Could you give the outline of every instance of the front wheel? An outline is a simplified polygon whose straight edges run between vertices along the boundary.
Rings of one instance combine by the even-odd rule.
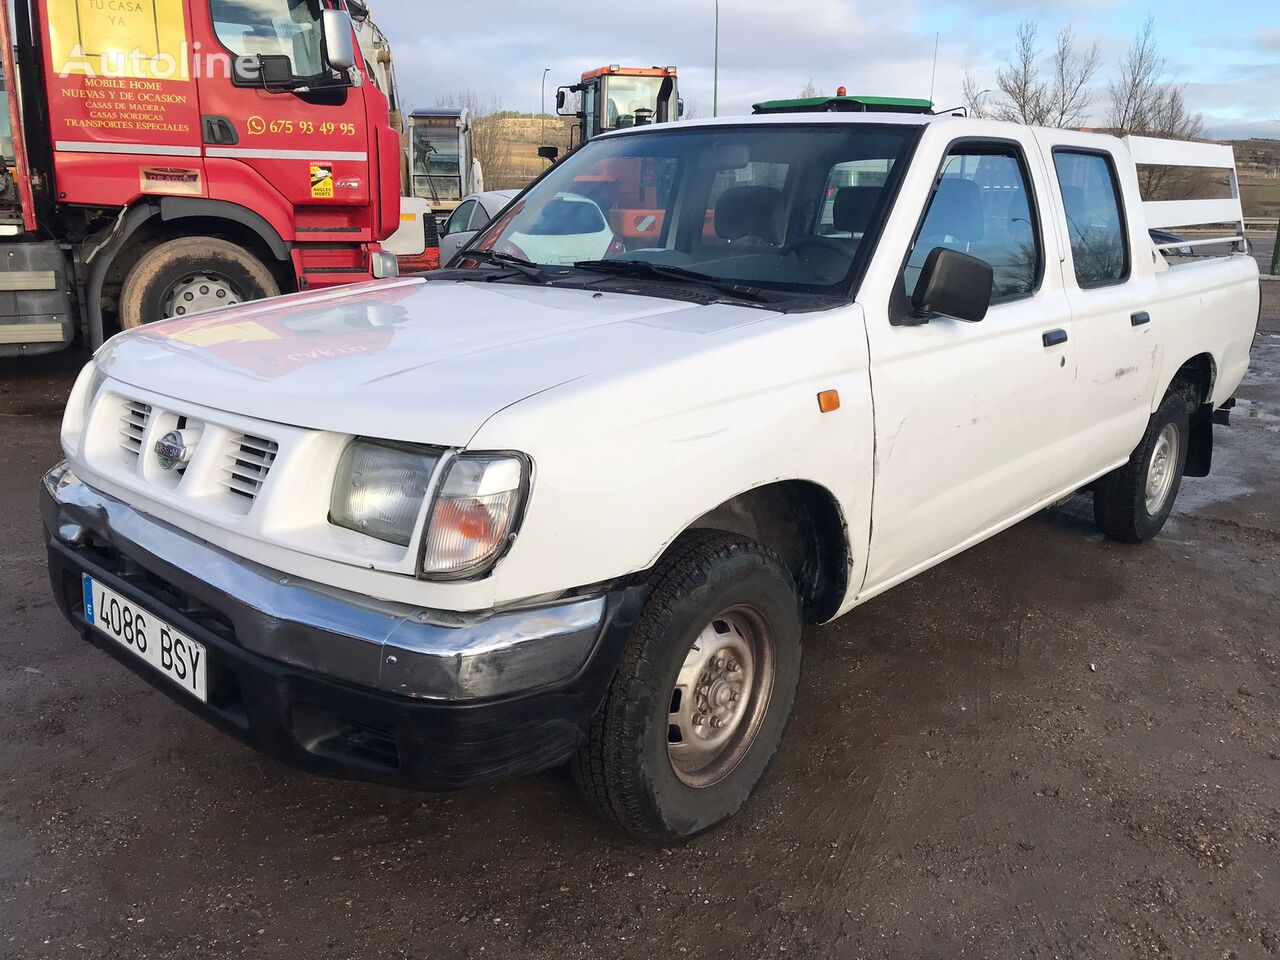
[[[1184,474],[1190,433],[1188,404],[1184,396],[1171,391],[1152,417],[1142,441],[1134,451],[1128,463],[1099,480],[1094,492],[1094,508],[1096,524],[1108,538],[1129,543],[1144,543],[1154,538],[1164,526],[1172,510]]]
[[[279,285],[267,266],[245,249],[222,239],[207,237],[184,237],[159,244],[142,256],[128,274],[121,290],[120,321],[122,329],[130,329],[157,320],[186,316],[208,310],[280,295]]]
[[[622,663],[585,744],[572,764],[576,782],[590,804],[636,839],[660,843],[686,840],[732,817],[745,802],[765,772],[782,739],[794,700],[801,660],[800,606],[793,578],[781,559],[766,547],[728,535],[709,533],[692,536],[677,546],[655,572],[651,596],[629,640]]]

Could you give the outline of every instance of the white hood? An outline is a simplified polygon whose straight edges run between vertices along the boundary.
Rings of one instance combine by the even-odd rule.
[[[127,384],[219,410],[306,428],[463,447],[491,415],[532,395],[617,364],[662,351],[678,351],[694,340],[772,316],[758,309],[719,304],[708,306],[632,295],[501,283],[430,281],[414,277],[300,295],[150,325],[115,337],[97,353],[96,362],[107,376]]]

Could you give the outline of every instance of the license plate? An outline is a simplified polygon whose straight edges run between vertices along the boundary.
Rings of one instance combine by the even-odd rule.
[[[82,575],[86,622],[149,664],[171,681],[202,702],[207,702],[207,663],[205,646],[186,636],[153,614],[88,576]]]

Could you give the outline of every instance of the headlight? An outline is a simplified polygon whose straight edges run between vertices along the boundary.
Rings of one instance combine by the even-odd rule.
[[[497,562],[513,537],[523,505],[528,475],[527,461],[517,456],[464,454],[453,460],[435,496],[428,523],[421,564],[421,574],[428,579],[457,579],[479,575]]]
[[[440,457],[437,452],[405,444],[356,440],[348,446],[341,459],[331,499],[329,522],[389,543],[407,547],[410,543],[426,492]]]

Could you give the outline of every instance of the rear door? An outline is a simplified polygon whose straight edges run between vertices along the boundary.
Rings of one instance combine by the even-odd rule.
[[[1056,145],[1047,149],[1054,186],[1055,214],[1066,239],[1062,269],[1078,345],[1079,383],[1074,408],[1081,463],[1091,474],[1110,468],[1131,455],[1147,426],[1159,362],[1159,339],[1153,332],[1161,322],[1156,286],[1149,264],[1137,262],[1137,253],[1150,258],[1150,238],[1133,236],[1126,211],[1119,159],[1102,137],[1067,134],[1055,135]],[[1132,202],[1137,207],[1136,180]]]
[[[866,591],[882,588],[970,544],[1062,489],[1076,472],[1070,427],[1076,368],[1070,309],[1057,271],[1046,267],[1058,261],[1056,234],[1044,229],[1041,212],[1047,207],[1046,173],[1031,134],[1022,131],[996,139],[961,139],[947,146],[923,214],[906,210],[901,199],[895,215],[920,220],[907,251],[882,250],[881,256],[904,257],[899,281],[910,296],[929,251],[939,246],[959,250],[991,263],[995,279],[994,302],[984,320],[973,324],[940,317],[918,325],[893,325],[872,313],[868,320],[876,432],[873,526]]]

